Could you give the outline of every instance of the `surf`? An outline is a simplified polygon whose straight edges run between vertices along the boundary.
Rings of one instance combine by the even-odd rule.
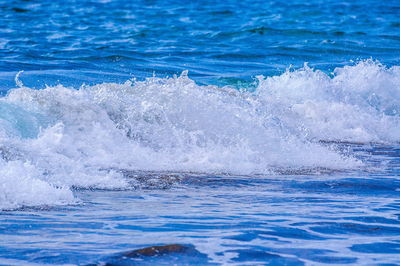
[[[363,161],[350,151],[341,149],[336,143],[354,142],[365,143],[398,143],[400,139],[400,88],[400,70],[399,66],[387,67],[375,61],[367,60],[354,65],[338,68],[332,73],[325,73],[306,66],[296,70],[288,70],[281,75],[268,77],[257,76],[252,90],[224,86],[200,85],[190,78],[187,72],[170,78],[151,77],[140,81],[133,79],[121,84],[107,83],[76,88],[59,85],[40,90],[24,87],[21,72],[16,78],[17,88],[10,90],[7,95],[0,99],[0,135],[2,194],[0,209],[8,209],[26,206],[74,204],[79,201],[72,192],[76,189],[130,189],[132,185],[124,173],[133,171],[243,175],[256,175],[324,169],[336,171],[363,167]]]

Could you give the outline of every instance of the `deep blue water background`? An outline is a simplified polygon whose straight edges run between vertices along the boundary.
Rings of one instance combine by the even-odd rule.
[[[70,85],[93,84],[106,81],[121,82],[133,77],[142,78],[150,76],[154,73],[159,76],[168,76],[189,69],[190,76],[199,82],[225,84],[235,84],[247,81],[256,75],[268,75],[281,73],[290,66],[301,67],[306,62],[316,68],[331,71],[335,67],[349,64],[354,60],[373,58],[388,66],[400,64],[399,38],[400,24],[400,6],[398,0],[329,1],[314,0],[310,1],[224,1],[220,3],[213,1],[121,1],[3,1],[0,5],[0,84],[3,89],[15,86],[14,77],[17,71],[24,70],[24,85],[38,88],[59,83]]]
[[[28,263],[83,264],[112,260],[111,256],[119,252],[148,246],[176,243],[192,245],[207,257],[187,257],[179,254],[136,262],[144,264],[175,262],[179,264],[235,263],[293,265],[328,263],[340,264],[353,263],[361,264],[400,263],[400,145],[364,145],[348,144],[350,149],[376,169],[314,174],[290,174],[245,177],[235,176],[201,176],[182,174],[173,182],[164,182],[165,176],[144,174],[141,187],[124,191],[80,190],[74,191],[83,203],[73,206],[23,209],[0,212],[0,265]],[[38,89],[57,84],[78,87],[84,83],[123,82],[131,78],[143,79],[155,74],[164,78],[188,69],[190,77],[202,84],[245,86],[257,75],[269,76],[282,73],[289,67],[300,68],[305,62],[328,73],[338,66],[350,65],[359,60],[371,58],[389,66],[400,65],[400,2],[396,0],[374,1],[370,0],[356,1],[225,1],[219,4],[212,1],[117,1],[0,1],[0,89],[3,94],[15,86],[14,77],[18,71],[24,70],[21,79],[26,86]]]

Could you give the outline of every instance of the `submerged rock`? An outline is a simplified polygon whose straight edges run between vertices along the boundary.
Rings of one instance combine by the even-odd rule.
[[[139,189],[169,189],[175,184],[179,182],[184,178],[184,174],[165,173],[161,172],[141,171],[121,171],[124,175],[129,181],[132,187]]]
[[[157,256],[169,254],[174,253],[182,253],[190,250],[191,248],[189,247],[178,244],[169,244],[171,245],[159,246],[153,246],[145,248],[122,253],[123,256],[129,257],[150,256]],[[192,249],[195,250],[193,247]]]
[[[103,260],[96,265],[104,265],[109,266],[116,265],[120,266],[125,265],[165,265],[176,264],[182,265],[205,264],[209,264],[207,255],[201,253],[192,246],[190,245],[172,244],[161,246],[152,246],[125,252],[116,255]]]

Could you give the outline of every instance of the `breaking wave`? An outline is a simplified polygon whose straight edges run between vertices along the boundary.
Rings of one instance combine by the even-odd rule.
[[[337,69],[331,75],[306,67],[272,77],[257,77],[254,91],[238,90],[230,87],[202,86],[196,84],[184,71],[179,77],[167,78],[149,78],[143,81],[130,80],[122,84],[108,83],[76,89],[58,86],[37,90],[25,87],[17,76],[18,88],[9,91],[8,95],[0,99],[0,210],[27,206],[68,204],[76,202],[72,189],[79,188],[123,189],[129,187],[129,180],[124,178],[123,171],[153,171],[246,174],[267,174],[279,169],[313,169],[318,168],[341,169],[362,167],[362,162],[321,141],[348,142],[380,142],[391,143],[400,141],[400,68],[396,66],[389,68],[371,60]]]

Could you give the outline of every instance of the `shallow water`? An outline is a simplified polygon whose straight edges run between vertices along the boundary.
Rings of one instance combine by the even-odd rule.
[[[375,171],[303,175],[234,176],[179,175],[127,173],[130,179],[139,178],[142,186],[134,190],[120,191],[87,190],[74,192],[81,200],[81,204],[74,206],[38,209],[27,209],[1,213],[2,245],[1,254],[4,264],[18,264],[24,261],[61,264],[65,263],[82,264],[105,261],[112,261],[111,257],[115,253],[158,244],[180,243],[194,245],[198,251],[209,256],[201,260],[197,258],[187,259],[178,254],[159,258],[156,263],[191,263],[210,264],[215,263],[262,264],[266,263],[279,264],[353,263],[368,264],[399,263],[400,203],[399,198],[400,182],[398,178],[400,166],[400,149],[389,146],[377,146],[371,147],[357,146],[357,149],[376,154],[387,166]],[[135,261],[140,264],[155,263],[151,258]]]
[[[43,1],[39,3],[27,1],[0,2],[0,212],[0,265],[85,264],[113,263],[117,265],[192,264],[282,265],[323,264],[400,264],[400,22],[400,6],[398,1],[293,1],[289,3],[278,1],[227,1],[217,4],[206,0],[193,3],[148,1]],[[127,258],[121,252],[167,244],[184,244],[190,252]]]

